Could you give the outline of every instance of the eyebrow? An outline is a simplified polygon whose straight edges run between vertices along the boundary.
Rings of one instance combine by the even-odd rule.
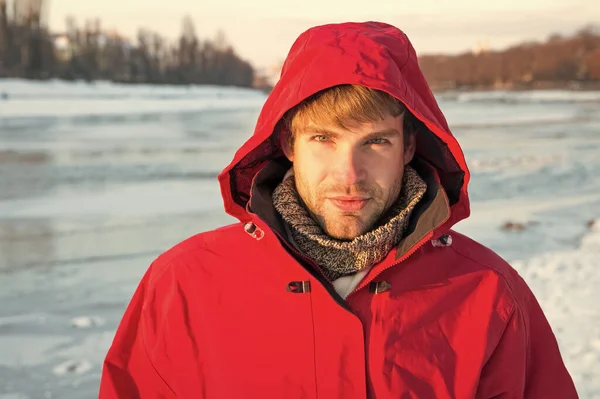
[[[394,136],[398,136],[401,134],[395,129],[391,128],[389,129],[385,129],[369,133],[362,138],[368,140],[375,138],[390,138]],[[299,134],[306,135],[323,135],[332,138],[336,138],[340,136],[340,134],[329,130],[325,128],[320,128],[310,128],[302,130]]]
[[[400,132],[399,132],[395,129],[390,128],[392,129],[385,129],[380,131],[376,131],[368,134],[364,137],[364,139],[369,140],[375,138],[389,138],[401,136]]]

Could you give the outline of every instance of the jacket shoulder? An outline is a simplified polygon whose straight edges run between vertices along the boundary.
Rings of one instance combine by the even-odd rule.
[[[491,273],[497,276],[500,284],[504,286],[511,299],[518,307],[522,307],[524,299],[532,293],[526,283],[515,269],[504,259],[494,251],[480,243],[466,236],[455,231],[451,231],[452,243],[450,247],[464,262],[469,264],[471,268],[477,269],[478,271]]]
[[[246,234],[241,223],[235,223],[212,230],[199,233],[188,238],[178,243],[161,254],[153,261],[151,267],[152,271],[150,280],[153,280],[163,273],[166,269],[173,267],[177,264],[187,264],[191,261],[197,261],[203,258],[206,253],[215,253],[229,250],[231,253],[231,249],[239,239]]]
[[[514,270],[507,261],[491,249],[467,236],[452,230],[450,234],[452,238],[452,243],[450,247],[461,256],[474,261],[482,266],[482,267],[490,269],[500,274],[504,275]]]

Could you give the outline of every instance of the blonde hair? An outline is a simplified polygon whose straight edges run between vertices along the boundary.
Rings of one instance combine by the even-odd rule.
[[[308,98],[287,112],[284,119],[289,135],[290,141],[292,145],[295,134],[300,131],[311,122],[321,125],[331,125],[346,129],[350,124],[375,122],[383,119],[389,115],[396,117],[404,114],[404,136],[405,140],[418,129],[417,124],[422,124],[407,109],[402,102],[385,92],[358,85],[345,84],[332,87],[319,92]]]

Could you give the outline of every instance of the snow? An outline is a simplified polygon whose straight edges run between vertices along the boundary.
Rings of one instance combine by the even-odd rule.
[[[236,109],[255,106],[256,100],[264,97],[261,92],[245,89],[224,87],[198,86],[180,87],[167,85],[163,86],[140,85],[135,87],[107,82],[83,83],[66,83],[59,81],[53,81],[32,83],[15,79],[0,81],[0,92],[7,95],[8,99],[3,101],[0,110],[0,117],[70,117],[111,116],[122,115],[127,116],[157,112],[173,112],[228,109]]]
[[[600,218],[583,237],[579,246],[572,250],[548,252],[526,260],[513,262],[513,266],[518,270],[538,297],[547,317],[559,338],[559,343],[565,362],[573,377],[582,398],[600,398],[600,313],[597,300],[591,299],[598,296],[597,290],[600,285],[600,276],[597,267],[600,256]]]
[[[23,395],[25,394],[13,393],[10,393],[6,394],[0,394],[0,399],[29,399],[29,396]]]
[[[92,364],[88,361],[84,359],[79,361],[73,360],[69,360],[54,367],[53,369],[53,373],[58,376],[65,375],[69,373],[78,374],[82,374],[87,372],[92,368]]]
[[[100,192],[92,192],[76,195],[69,189],[61,190],[45,198],[38,198],[11,200],[0,203],[0,219],[4,217],[17,218],[73,217],[80,216],[90,217],[95,216],[124,216],[135,217],[147,215],[157,216],[178,213],[186,213],[203,209],[198,203],[198,199],[210,194],[214,194],[214,187],[208,187],[200,183],[191,189],[187,182],[172,181],[167,183],[154,182],[135,184],[120,184],[105,189]],[[207,203],[207,209],[213,209],[213,205]]]
[[[68,337],[64,336],[24,335],[26,334],[14,335],[3,335],[0,344],[0,351],[3,355],[0,358],[0,366],[11,367],[25,367],[30,366],[43,365],[53,357],[49,354],[56,348],[69,342]]]
[[[537,91],[494,91],[488,92],[484,91],[478,92],[446,92],[440,96],[444,99],[453,99],[459,102],[487,102],[518,103],[560,103],[587,102],[600,102],[600,92],[594,91],[576,91],[554,90],[539,90]]]
[[[105,324],[104,319],[100,317],[88,316],[80,316],[72,319],[71,321],[71,325],[76,328],[83,328],[81,329],[89,328],[97,326],[101,326]]]

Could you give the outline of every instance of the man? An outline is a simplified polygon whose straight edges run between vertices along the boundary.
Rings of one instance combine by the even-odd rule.
[[[414,50],[405,34],[390,25],[370,22],[337,24],[315,27],[302,34],[293,46],[283,68],[281,78],[264,105],[253,134],[219,177],[226,211],[241,222],[194,236],[158,257],[146,273],[127,310],[105,362],[100,392],[100,398],[380,398],[577,398],[577,394],[562,361],[554,335],[532,293],[514,270],[495,253],[450,228],[470,214],[467,187],[470,178],[463,154],[420,71]]]

